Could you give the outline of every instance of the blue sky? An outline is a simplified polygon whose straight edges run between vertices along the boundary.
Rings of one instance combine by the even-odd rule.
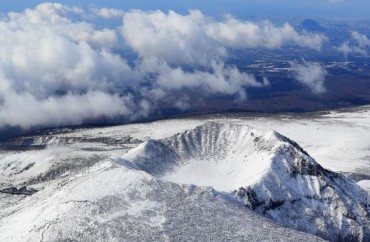
[[[185,12],[189,9],[200,9],[205,13],[210,15],[219,16],[228,13],[238,16],[261,16],[265,17],[272,16],[315,17],[345,18],[364,19],[370,19],[370,0],[299,0],[241,0],[185,0],[181,1],[167,0],[117,0],[99,1],[85,0],[79,1],[66,0],[62,1],[54,1],[70,5],[79,6],[85,8],[94,7],[110,7],[126,9],[136,8],[148,10],[155,9],[160,9],[165,11],[171,9],[181,13]],[[27,7],[32,7],[44,1],[36,0],[2,0],[0,3],[0,11],[4,13],[10,11],[19,11]]]

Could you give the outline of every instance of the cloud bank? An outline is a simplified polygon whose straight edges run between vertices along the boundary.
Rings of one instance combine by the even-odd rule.
[[[260,23],[256,23],[238,20],[232,17],[228,17],[223,21],[216,21],[211,18],[204,16],[200,11],[194,10],[187,15],[181,15],[170,10],[167,14],[161,11],[147,12],[138,10],[129,12],[124,15],[121,32],[130,47],[137,51],[142,58],[160,58],[171,64],[206,65],[215,59],[226,57],[228,48],[244,49],[247,48],[270,48],[268,49],[280,48],[284,45],[290,43],[309,48],[319,50],[326,39],[324,35],[306,33],[300,34],[294,30],[292,26],[286,23],[282,26],[276,26],[267,21]]]
[[[106,29],[96,29],[93,25],[83,21],[74,23],[68,16],[72,14],[83,15],[83,10],[68,7],[58,4],[42,4],[34,9],[29,9],[22,13],[9,13],[8,18],[0,23],[0,43],[1,47],[0,52],[0,127],[7,126],[19,126],[25,128],[36,126],[75,124],[80,124],[86,120],[105,117],[112,118],[118,115],[132,116],[135,104],[130,96],[113,92],[118,87],[127,86],[133,81],[137,80],[139,75],[128,66],[125,60],[114,54],[109,50],[116,42],[117,35],[114,30]]]
[[[189,98],[186,93],[195,89],[203,92],[205,96],[215,94],[229,95],[239,100],[244,100],[248,97],[245,91],[248,87],[264,87],[269,85],[269,81],[265,78],[258,80],[253,76],[225,63],[230,49],[259,48],[279,48],[286,44],[293,44],[317,50],[325,40],[324,36],[297,32],[288,24],[276,26],[268,22],[256,23],[241,21],[231,17],[218,21],[208,17],[196,10],[190,11],[188,15],[181,15],[172,11],[165,13],[160,11],[146,12],[137,10],[126,12],[115,9],[93,9],[93,14],[105,18],[122,18],[122,25],[119,29],[98,28],[85,17],[89,15],[79,8],[50,3],[45,3],[19,13],[10,13],[0,21],[0,108],[0,127],[13,126],[25,128],[44,126],[73,125],[96,119],[121,117],[132,120],[149,115],[160,102],[172,103],[174,107],[185,109],[190,107]],[[137,53],[138,57],[130,62],[124,54],[117,54],[113,50],[118,48],[127,49]],[[174,91],[184,94],[176,100],[172,95]]]

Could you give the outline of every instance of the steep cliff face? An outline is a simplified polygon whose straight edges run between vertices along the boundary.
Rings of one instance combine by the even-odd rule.
[[[289,227],[315,234],[332,241],[366,241],[370,239],[369,222],[369,208],[367,202],[367,193],[342,175],[326,170],[319,165],[310,157],[302,153],[294,146],[288,143],[283,145],[276,150],[276,154],[271,161],[271,169],[265,174],[261,180],[253,184],[239,188],[234,191],[237,196],[243,199],[246,205],[255,211]]]
[[[369,220],[369,208],[367,202],[367,193],[342,175],[324,169],[297,144],[289,139],[273,131],[261,131],[245,125],[234,124],[207,123],[192,130],[162,140],[151,140],[139,146],[124,156],[120,163],[132,168],[143,170],[158,178],[176,183],[191,184],[202,186],[211,186],[218,191],[229,192],[251,209],[291,228],[311,233],[332,241],[366,241],[370,239]]]

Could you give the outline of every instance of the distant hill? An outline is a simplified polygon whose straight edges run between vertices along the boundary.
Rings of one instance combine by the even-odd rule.
[[[305,19],[305,20],[301,22],[301,28],[308,31],[313,32],[325,32],[326,30],[326,29],[322,27],[319,23],[311,19]]]

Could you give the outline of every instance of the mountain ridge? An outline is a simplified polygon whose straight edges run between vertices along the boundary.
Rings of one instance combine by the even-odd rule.
[[[212,122],[200,126],[192,130],[157,141],[152,141],[135,149],[135,152],[123,157],[126,161],[155,176],[172,182],[205,186],[210,186],[225,192],[231,189],[233,193],[244,201],[245,206],[288,227],[314,234],[326,239],[336,238],[337,241],[365,241],[370,237],[369,224],[369,208],[367,202],[367,193],[344,176],[326,169],[321,166],[302,149],[298,144],[286,137],[274,131],[260,131],[246,125],[236,124],[223,124]],[[150,169],[156,166],[161,167],[159,172]],[[254,172],[247,172],[249,167]],[[234,167],[233,163],[241,163]],[[154,144],[161,144],[159,148]],[[166,151],[162,157],[162,151]]]

